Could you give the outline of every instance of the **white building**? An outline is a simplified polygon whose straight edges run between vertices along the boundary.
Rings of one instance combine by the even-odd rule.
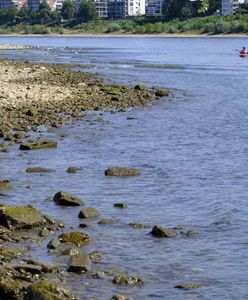
[[[127,12],[128,16],[138,16],[145,15],[146,11],[146,5],[145,0],[127,0]]]
[[[222,15],[226,15],[233,14],[237,9],[239,5],[240,4],[246,2],[243,0],[221,0],[221,13]]]

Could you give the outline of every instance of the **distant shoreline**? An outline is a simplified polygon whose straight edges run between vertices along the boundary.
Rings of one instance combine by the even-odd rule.
[[[60,38],[67,37],[79,37],[100,38],[248,38],[248,34],[220,34],[216,35],[200,34],[98,34],[86,33],[64,34],[17,34],[13,33],[15,34],[0,34],[0,38],[5,37],[62,37]]]

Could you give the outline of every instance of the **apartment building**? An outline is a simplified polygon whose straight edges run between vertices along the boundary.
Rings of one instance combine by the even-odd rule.
[[[229,15],[234,13],[238,8],[239,4],[243,3],[246,1],[244,0],[221,0],[221,14],[224,15]]]
[[[162,8],[163,0],[147,0],[146,5],[146,15],[151,16],[161,15],[162,13]]]

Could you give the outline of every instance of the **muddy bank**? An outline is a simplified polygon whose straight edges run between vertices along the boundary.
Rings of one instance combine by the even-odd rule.
[[[108,109],[113,110],[122,111],[130,107],[135,107],[147,105],[156,98],[165,97],[169,95],[169,91],[155,88],[149,90],[142,84],[138,85],[133,88],[117,85],[105,83],[94,75],[88,73],[76,72],[70,70],[70,66],[64,65],[44,65],[24,62],[20,63],[5,61],[0,61],[0,90],[0,115],[1,129],[2,133],[10,131],[25,131],[34,130],[41,125],[59,127],[69,118],[74,117],[81,117],[84,111],[91,110],[104,110]]]

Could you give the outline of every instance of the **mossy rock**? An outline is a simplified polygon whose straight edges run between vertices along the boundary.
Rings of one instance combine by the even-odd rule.
[[[111,167],[106,170],[105,171],[105,175],[108,176],[135,176],[140,175],[140,171],[138,169],[122,167]]]
[[[127,285],[136,286],[143,285],[144,283],[142,279],[135,277],[129,277],[122,275],[116,275],[113,280],[112,283],[120,285]]]
[[[61,191],[60,191],[55,194],[53,199],[58,205],[71,206],[77,206],[84,205],[84,202],[80,199],[69,194],[69,193]]]
[[[70,290],[60,286],[57,283],[49,281],[42,281],[40,282],[31,284],[29,288],[28,289],[28,299],[33,300],[74,300],[76,299],[72,294]]]
[[[39,167],[30,167],[26,169],[26,172],[29,173],[36,173],[51,172],[56,172],[54,171],[56,170],[47,168]]]
[[[37,227],[45,224],[46,220],[43,215],[40,214],[34,207],[30,206],[8,206],[6,207],[2,207],[0,210],[0,225],[2,225],[8,228],[9,229],[20,229]]]
[[[9,180],[0,180],[0,190],[8,190],[12,189],[12,185],[11,187]]]
[[[36,150],[46,148],[56,148],[57,146],[57,142],[50,140],[45,139],[41,139],[36,142],[33,143],[21,144],[19,148],[21,150]]]
[[[157,225],[155,225],[152,230],[151,233],[154,237],[163,238],[173,237],[177,235],[177,231],[173,229],[168,228]]]
[[[61,241],[62,242],[69,243],[80,246],[87,244],[92,241],[92,238],[88,235],[86,233],[80,232],[66,232],[68,233],[63,233],[63,234],[59,236],[59,238]]]

